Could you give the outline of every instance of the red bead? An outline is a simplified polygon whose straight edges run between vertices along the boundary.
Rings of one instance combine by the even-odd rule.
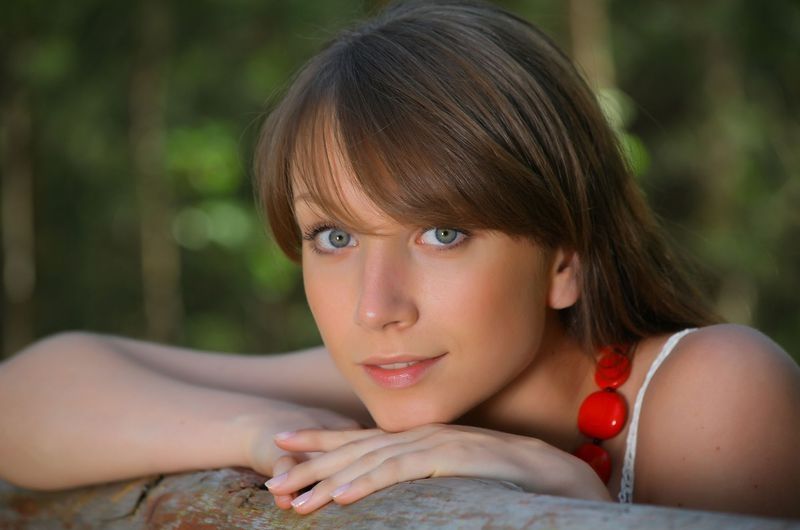
[[[623,384],[629,377],[631,369],[631,364],[630,359],[625,353],[625,348],[621,346],[604,347],[601,351],[601,356],[597,364],[597,368],[595,374],[595,380],[600,388],[617,388]]]
[[[604,483],[608,483],[611,473],[611,460],[608,451],[598,445],[591,443],[583,443],[573,454],[590,465],[598,475]]]
[[[582,403],[578,413],[578,427],[583,434],[590,438],[603,440],[613,437],[621,431],[627,419],[627,408],[624,398],[614,390],[601,390],[590,394]]]

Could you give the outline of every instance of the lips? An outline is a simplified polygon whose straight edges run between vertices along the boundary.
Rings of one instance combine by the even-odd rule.
[[[393,370],[406,368],[423,361],[412,361],[410,362],[400,362],[388,364],[382,364],[376,366],[382,369],[389,370]]]
[[[391,389],[400,389],[412,386],[419,382],[439,360],[443,358],[445,354],[432,358],[416,358],[410,357],[380,358],[376,357],[367,359],[362,365],[366,373],[375,383],[384,388]]]

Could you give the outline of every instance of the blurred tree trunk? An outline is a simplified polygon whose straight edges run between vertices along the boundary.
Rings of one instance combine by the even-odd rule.
[[[3,351],[7,356],[20,349],[32,341],[34,337],[34,314],[33,299],[36,281],[34,215],[31,113],[27,92],[18,86],[9,95],[3,106],[3,122],[0,128],[4,133],[2,140],[2,236],[3,258]]]
[[[609,22],[606,0],[568,0],[568,16],[572,57],[582,69],[592,89],[597,90],[615,87],[615,71],[611,49],[609,30]]]
[[[746,101],[742,82],[730,44],[719,32],[712,31],[706,34],[704,40],[705,63],[704,94],[706,112],[700,133],[700,141],[703,146],[701,159],[703,206],[701,221],[704,231],[714,238],[732,241],[737,241],[732,224],[737,221],[735,203],[736,193],[742,188],[743,170],[746,166],[746,150],[737,145],[736,132],[732,130],[730,117],[742,112],[742,102]],[[717,310],[724,318],[737,323],[748,324],[752,322],[752,312],[757,303],[758,291],[752,271],[734,267],[722,273],[717,300]]]
[[[139,205],[143,298],[148,338],[160,341],[173,341],[180,335],[183,307],[180,286],[180,253],[170,231],[172,212],[170,187],[165,170],[165,105],[166,83],[165,73],[170,23],[165,4],[156,0],[141,2],[137,23],[138,47],[130,89],[130,138],[134,168],[136,173]]]

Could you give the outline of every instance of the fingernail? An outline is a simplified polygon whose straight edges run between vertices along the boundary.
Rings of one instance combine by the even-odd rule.
[[[302,505],[310,499],[313,493],[313,490],[311,490],[294,499],[291,503],[294,508],[296,508]]]
[[[337,488],[331,493],[331,497],[335,499],[338,496],[342,494],[350,488],[351,484],[347,482],[347,484],[342,485]]]
[[[267,488],[271,488],[279,485],[285,481],[287,477],[288,473],[283,473],[276,476],[264,483]]]
[[[295,431],[284,431],[286,432],[281,432],[274,435],[274,439],[277,440],[284,440],[289,438],[295,435]]]

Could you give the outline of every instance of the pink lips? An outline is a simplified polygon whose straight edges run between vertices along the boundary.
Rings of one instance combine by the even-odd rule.
[[[364,364],[363,366],[365,371],[379,386],[390,389],[400,389],[409,387],[421,380],[431,367],[435,365],[445,354],[436,357],[417,361],[410,365],[405,367],[395,368],[384,368],[375,364]],[[395,360],[380,363],[386,365],[405,361]]]

